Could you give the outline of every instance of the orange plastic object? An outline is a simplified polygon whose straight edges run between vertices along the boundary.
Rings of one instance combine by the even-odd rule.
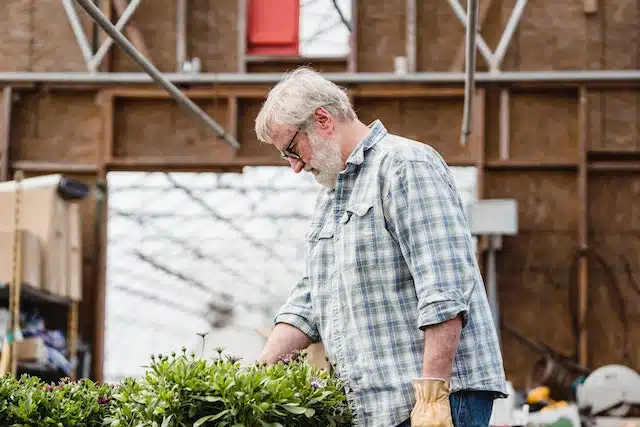
[[[271,55],[294,56],[299,55],[299,34],[300,0],[248,0],[247,35],[247,53],[253,55]]]

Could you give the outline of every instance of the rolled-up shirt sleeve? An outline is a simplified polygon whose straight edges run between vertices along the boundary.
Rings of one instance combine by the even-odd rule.
[[[469,299],[474,285],[482,282],[478,280],[479,271],[472,238],[470,234],[463,206],[450,172],[444,163],[437,162],[397,160],[390,170],[384,203],[387,226],[399,245],[404,260],[412,275],[418,302],[418,329],[448,320],[461,314],[464,328],[468,321]]]
[[[304,275],[297,283],[291,291],[287,299],[274,318],[274,323],[286,323],[295,327],[308,336],[313,343],[320,342],[320,335],[316,324],[314,320],[313,315],[308,278]]]

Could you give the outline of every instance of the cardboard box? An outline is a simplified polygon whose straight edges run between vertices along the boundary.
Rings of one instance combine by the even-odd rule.
[[[27,230],[22,229],[17,231],[22,240],[22,261],[21,282],[42,290],[42,253],[40,241],[35,234]],[[12,283],[13,279],[14,265],[14,231],[2,228],[0,231],[0,263],[0,282],[7,284]]]
[[[20,187],[20,200],[19,213],[20,227],[34,234],[39,239],[42,250],[43,273],[42,278],[42,289],[55,295],[66,296],[68,283],[67,270],[68,263],[69,203],[58,195],[57,189],[62,175],[47,175],[23,180]],[[7,229],[12,229],[14,225],[14,209],[17,185],[15,181],[0,182],[0,204],[4,209],[0,210],[0,228]]]
[[[34,362],[47,360],[47,350],[43,339],[38,337],[33,337],[15,342],[15,347],[17,359],[23,361],[29,361]]]

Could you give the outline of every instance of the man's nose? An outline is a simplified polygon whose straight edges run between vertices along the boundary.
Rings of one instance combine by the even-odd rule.
[[[291,168],[293,169],[295,173],[298,173],[302,171],[304,167],[304,162],[298,159],[297,159],[289,157],[287,159],[289,163]]]

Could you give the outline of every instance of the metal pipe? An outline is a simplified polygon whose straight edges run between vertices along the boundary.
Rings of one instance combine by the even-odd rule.
[[[62,0],[62,3],[68,18],[70,24],[78,43],[86,65],[88,69],[93,56],[92,50],[87,40],[81,23],[72,4],[72,0]]]
[[[468,27],[468,17],[458,0],[448,0],[449,3],[453,11],[456,16],[465,27]],[[493,64],[493,53],[486,43],[481,35],[477,37],[477,46],[484,58],[488,64]],[[477,22],[477,13],[475,18]],[[469,5],[466,9],[469,10]],[[476,30],[474,34],[478,31]],[[477,23],[476,26],[477,29]]]
[[[113,43],[113,38],[109,38],[104,41],[95,55],[91,59],[88,64],[89,71],[95,72],[102,62],[107,52]],[[139,5],[141,0],[132,0],[127,6],[124,12],[117,22],[115,27],[118,31],[122,31]]]
[[[466,145],[469,136],[471,132],[472,108],[472,102],[475,88],[474,79],[474,75],[476,67],[476,40],[478,9],[478,0],[467,0],[467,14],[466,37],[466,58],[465,89],[462,124],[461,139],[461,145]]]
[[[640,83],[640,70],[613,70],[591,71],[577,70],[573,71],[525,71],[490,73],[484,72],[475,72],[475,83],[534,83],[538,82],[557,83],[579,83],[600,82],[604,83],[625,82]],[[146,73],[130,73],[126,72],[110,73],[56,72],[0,72],[0,84],[15,83],[60,83],[83,84],[131,84],[152,83],[153,79]],[[462,84],[465,80],[465,72],[421,72],[401,74],[357,72],[358,73],[323,73],[324,77],[338,84],[394,83]],[[201,73],[195,74],[165,73],[164,78],[177,84],[275,84],[282,78],[282,73]]]
[[[493,62],[492,66],[496,69],[500,69],[504,56],[517,26],[527,3],[527,0],[518,0],[509,18],[504,31],[493,55]]]
[[[240,146],[237,140],[231,135],[218,123],[208,115],[201,109],[174,85],[156,68],[139,53],[136,49],[113,25],[90,0],[76,0],[98,25],[113,38],[115,43],[121,47],[154,81],[163,87],[185,108],[212,129],[230,145],[235,148],[239,148]]]

